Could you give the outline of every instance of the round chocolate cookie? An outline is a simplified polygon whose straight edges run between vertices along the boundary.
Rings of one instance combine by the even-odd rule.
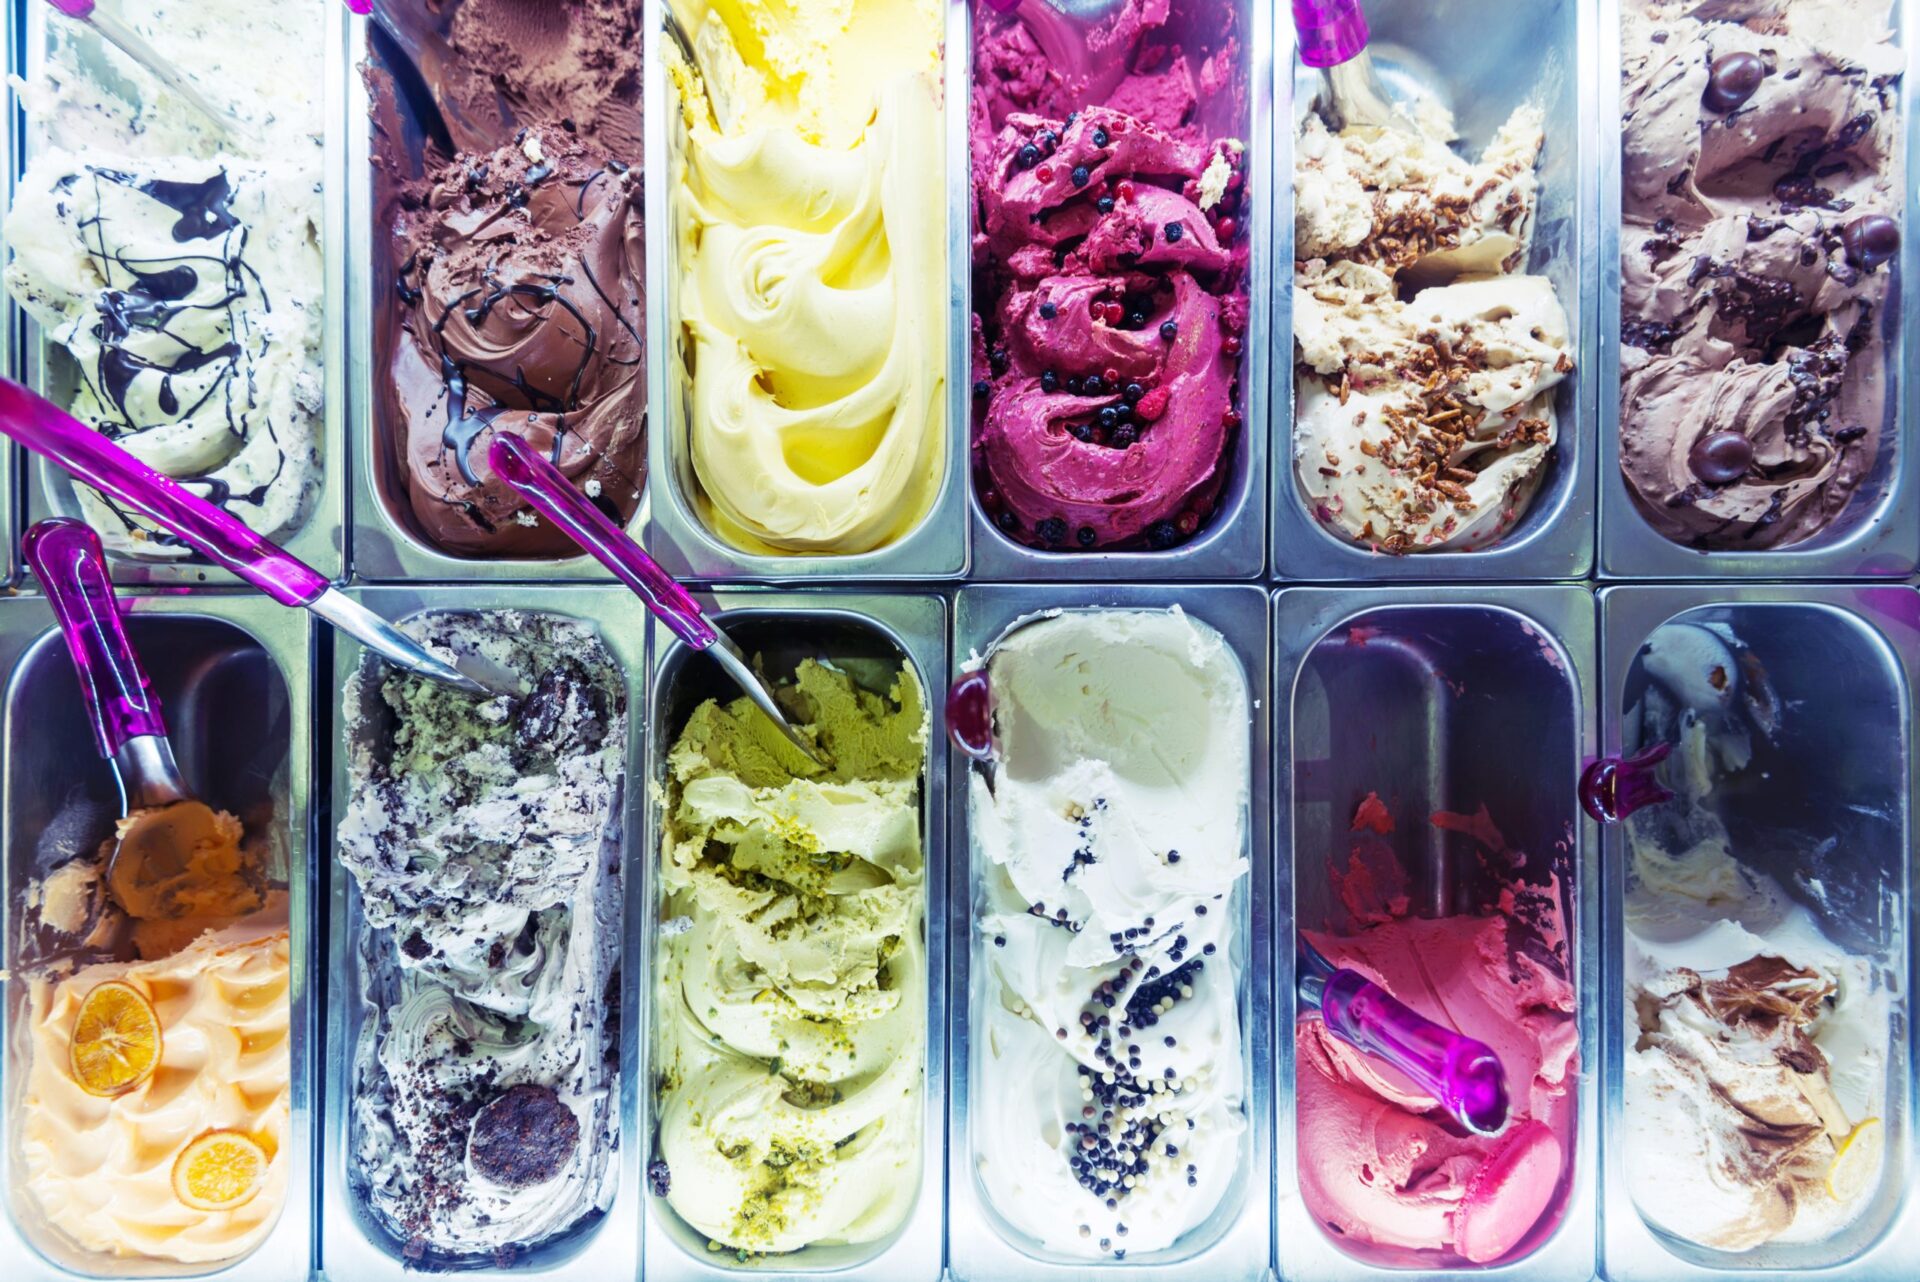
[[[577,1118],[549,1087],[530,1084],[513,1085],[488,1102],[474,1118],[469,1143],[469,1161],[474,1171],[491,1182],[512,1189],[528,1188],[547,1182],[560,1173],[578,1145],[580,1130]]]

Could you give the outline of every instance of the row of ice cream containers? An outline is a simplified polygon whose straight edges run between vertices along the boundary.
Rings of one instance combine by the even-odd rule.
[[[122,0],[116,10],[215,104],[209,117],[49,5],[10,6],[17,102],[7,281],[25,331],[19,373],[128,448],[334,575],[376,581],[587,579],[591,567],[487,467],[485,443],[501,431],[528,436],[680,575],[732,581],[1126,578],[1358,580],[1909,576],[1920,562],[1920,490],[1901,438],[1916,417],[1898,289],[1917,261],[1907,240],[1911,0],[1792,0],[1369,4],[1370,54],[1392,106],[1367,118],[1299,63],[1287,18],[1267,2],[1117,0],[1105,6],[883,0],[801,7],[760,0],[382,0],[365,19],[328,0],[273,5]],[[122,582],[208,581],[177,541],[35,464],[27,513],[87,512],[117,548]]]
[[[18,1276],[383,1277],[415,1267],[608,1278],[830,1273],[855,1278],[1070,1278],[1109,1268],[1155,1278],[1435,1276],[1466,1268],[1514,1278],[1907,1277],[1920,1244],[1911,991],[1920,592],[1897,586],[1362,588],[971,586],[952,596],[726,591],[720,619],[773,682],[805,752],[616,589],[552,586],[354,589],[421,639],[516,691],[482,701],[386,668],[292,612],[232,594],[134,594],[127,613],[189,784],[220,816],[173,865],[130,863],[111,771],[90,749],[69,661],[39,599],[0,600],[6,920],[4,1237]],[[1332,1033],[1303,994],[1309,956],[1360,975],[1499,1056],[1510,1107],[1492,1135],[1461,1126],[1417,1083]],[[1617,762],[1608,829],[1583,814],[1575,783],[1602,752]]]

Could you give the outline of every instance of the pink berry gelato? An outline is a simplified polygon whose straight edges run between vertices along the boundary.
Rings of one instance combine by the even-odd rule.
[[[1342,933],[1302,932],[1333,965],[1358,971],[1424,1016],[1491,1045],[1504,1065],[1511,1102],[1510,1122],[1497,1137],[1465,1134],[1427,1093],[1395,1070],[1333,1036],[1315,1014],[1296,1024],[1299,1178],[1309,1211],[1344,1242],[1443,1253],[1477,1264],[1501,1260],[1522,1246],[1554,1205],[1573,1146],[1578,1040],[1559,882],[1505,884],[1483,911],[1441,918],[1410,917],[1404,874],[1387,841],[1394,824],[1378,798],[1370,794],[1356,816],[1348,868],[1331,870],[1349,916]],[[1525,859],[1511,853],[1484,810],[1474,816],[1435,813],[1433,826],[1470,835],[1502,874]]]
[[[1003,532],[1032,546],[1065,550],[1168,548],[1190,539],[1212,515],[1226,480],[1228,450],[1241,421],[1236,405],[1239,359],[1247,321],[1244,146],[1239,139],[1209,137],[1195,119],[1202,98],[1245,94],[1237,83],[1238,36],[1217,10],[1190,19],[1179,0],[1132,0],[1116,15],[1091,29],[1035,2],[1008,13],[977,7],[970,134],[973,175],[975,469],[980,500]],[[1173,32],[1209,31],[1210,49],[1189,50]]]

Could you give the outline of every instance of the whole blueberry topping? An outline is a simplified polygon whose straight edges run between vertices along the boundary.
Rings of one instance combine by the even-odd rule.
[[[1110,137],[1108,133],[1104,128],[1096,127],[1093,132],[1092,136],[1094,144],[1097,148],[1105,148],[1109,145]]]
[[[1065,541],[1068,531],[1067,523],[1059,517],[1053,517],[1040,521],[1035,528],[1035,532],[1041,541],[1051,546],[1057,546]]]
[[[1090,170],[1084,165],[1074,167],[1071,176],[1074,187],[1085,187],[1090,179]]]
[[[1163,340],[1170,341],[1174,340],[1179,332],[1177,322],[1169,320],[1160,325],[1160,334]]]
[[[1056,317],[1058,309],[1056,304],[1050,301],[1040,303],[1039,309],[1039,313],[1043,319],[1051,320]]]
[[[1166,240],[1170,243],[1176,243],[1181,239],[1184,230],[1182,225],[1176,222],[1166,224],[1164,231]]]
[[[1112,212],[1115,207],[1115,202],[1113,197],[1109,196],[1103,196],[1096,203],[1097,210],[1102,214],[1107,214]]]
[[[1094,545],[1098,537],[1096,532],[1091,526],[1083,526],[1077,531],[1076,538],[1081,547],[1090,547]]]

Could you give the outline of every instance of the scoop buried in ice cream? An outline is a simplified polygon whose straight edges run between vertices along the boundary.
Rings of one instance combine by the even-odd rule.
[[[1349,918],[1343,933],[1301,932],[1333,965],[1354,970],[1429,1020],[1487,1043],[1504,1068],[1510,1096],[1508,1125],[1497,1136],[1463,1134],[1431,1090],[1337,1038],[1321,1018],[1303,1017],[1296,1024],[1300,1174],[1303,1198],[1312,1214],[1345,1241],[1445,1253],[1479,1265],[1507,1258],[1526,1241],[1554,1205],[1572,1149],[1579,1042],[1558,883],[1506,882],[1482,911],[1435,919],[1409,917],[1403,870],[1388,840],[1394,830],[1387,806],[1371,795],[1357,812],[1348,862],[1333,872]],[[1520,863],[1484,811],[1475,816],[1435,814],[1434,827],[1471,835],[1495,877],[1508,877]]]
[[[388,445],[414,521],[430,543],[462,557],[560,558],[576,551],[564,534],[545,523],[487,466],[487,443],[499,433],[531,441],[620,525],[636,512],[644,480],[645,408],[639,6],[620,0],[467,0],[445,21],[434,6],[411,1],[390,6],[384,20],[403,33],[454,147],[414,140],[390,71],[370,75],[377,137],[376,187],[394,293],[375,318],[376,336],[387,359],[380,386]]]
[[[1830,1240],[1861,1219],[1884,1177],[1887,1032],[1899,986],[1886,983],[1879,958],[1837,944],[1808,905],[1748,858],[1729,830],[1745,788],[1776,788],[1771,759],[1782,707],[1755,654],[1722,623],[1665,624],[1643,645],[1637,662],[1648,683],[1626,719],[1627,738],[1674,744],[1662,770],[1673,800],[1635,812],[1626,822],[1630,854],[1626,925],[1625,1165],[1635,1207],[1654,1226],[1687,1241],[1728,1252]],[[1812,843],[1817,837],[1769,832],[1765,842]]]
[[[1166,549],[1187,541],[1212,517],[1229,475],[1228,453],[1240,425],[1238,375],[1247,321],[1246,152],[1242,139],[1210,136],[1199,123],[1202,93],[1244,103],[1246,86],[1236,80],[1240,33],[1179,15],[1182,30],[1207,28],[1210,51],[1190,50],[1176,36],[1167,5],[1134,2],[1088,28],[1039,5],[1004,14],[976,6],[972,122],[975,295],[982,302],[974,321],[975,469],[981,502],[999,529],[1021,542],[1050,550]]]
[[[1670,540],[1708,550],[1761,550],[1792,545],[1834,529],[1876,466],[1889,410],[1890,265],[1899,251],[1901,182],[1900,51],[1893,46],[1886,3],[1850,6],[1807,0],[1758,5],[1698,5],[1665,0],[1631,0],[1623,8],[1620,456],[1623,474],[1642,517]]]
[[[1522,106],[1500,129],[1477,164],[1454,154],[1452,118],[1429,102],[1395,128],[1353,127],[1332,134],[1318,115],[1307,115],[1295,150],[1296,252],[1293,298],[1297,367],[1295,470],[1303,497],[1326,528],[1354,542],[1392,553],[1480,549],[1504,538],[1525,515],[1544,480],[1558,433],[1553,390],[1572,370],[1569,321],[1550,280],[1525,273],[1538,195],[1534,170],[1544,139],[1541,110]]]
[[[741,1257],[879,1240],[895,1231],[924,1192],[920,1187],[926,1020],[925,864],[919,811],[930,719],[912,670],[809,660],[778,686],[778,698],[815,747],[813,759],[797,750],[748,699],[704,702],[691,714],[668,755],[660,871],[663,893],[654,1029],[658,1156],[649,1169],[652,1187],[691,1228]],[[875,688],[855,682],[858,667]]]

